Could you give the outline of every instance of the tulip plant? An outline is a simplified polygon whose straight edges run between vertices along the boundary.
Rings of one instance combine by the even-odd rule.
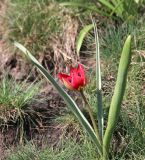
[[[127,73],[129,66],[131,58],[131,36],[129,36],[126,40],[123,48],[119,65],[117,79],[115,87],[114,92],[110,105],[109,113],[108,117],[107,126],[104,126],[103,122],[104,118],[103,117],[103,113],[101,87],[101,79],[100,64],[99,47],[98,36],[96,28],[95,24],[94,27],[95,31],[96,49],[96,64],[97,92],[96,91],[97,98],[97,103],[98,101],[97,108],[98,112],[96,116],[98,121],[97,123],[95,118],[92,112],[92,109],[88,102],[83,90],[87,83],[84,69],[81,63],[78,63],[77,67],[74,67],[70,66],[69,70],[69,74],[59,73],[58,72],[58,77],[65,87],[71,90],[72,90],[76,91],[80,93],[86,105],[86,108],[90,117],[91,123],[85,117],[80,109],[75,102],[59,84],[48,72],[35,58],[24,46],[19,43],[15,42],[15,46],[19,48],[33,64],[37,67],[40,72],[54,87],[58,92],[60,95],[64,100],[68,107],[74,114],[77,118],[80,123],[84,128],[96,146],[100,155],[100,159],[106,160],[109,159],[109,150],[111,139],[117,123],[118,118],[125,89],[127,76]]]

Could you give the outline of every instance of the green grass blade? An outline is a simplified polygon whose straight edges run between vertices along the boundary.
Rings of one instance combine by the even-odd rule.
[[[97,8],[94,4],[85,3],[85,4],[78,2],[64,2],[60,3],[61,6],[65,6],[76,7],[80,7],[91,11],[96,12],[101,15],[104,16],[110,17],[109,16],[109,14],[108,14],[104,12],[103,12]]]
[[[123,11],[124,13],[123,2],[121,1],[119,2],[117,2],[119,3],[115,5],[113,10],[112,11],[110,15],[111,16],[115,13],[117,13],[115,14],[121,18],[123,18]]]
[[[99,133],[102,140],[103,138],[103,122],[104,124],[103,111],[102,99],[101,84],[101,76],[100,61],[100,56],[99,45],[99,41],[98,36],[97,27],[95,22],[93,22],[94,28],[95,37],[96,51],[96,78],[97,94],[97,111],[98,109],[97,115],[98,123]]]
[[[97,147],[100,154],[102,154],[102,147],[99,142],[93,129],[89,123],[80,110],[77,105],[69,95],[64,91],[62,87],[60,87],[53,77],[49,74],[47,70],[38,62],[35,58],[24,46],[19,43],[16,42],[14,43],[16,47],[20,49],[27,57],[38,69],[45,78],[53,85],[60,95],[64,100],[67,105],[74,114],[78,119],[79,121],[86,130],[87,132],[90,136],[92,140],[95,144]]]
[[[78,57],[79,55],[79,53],[84,39],[86,35],[93,27],[93,26],[91,23],[90,25],[86,25],[80,32],[77,38],[76,47]]]
[[[108,155],[110,143],[111,141],[112,135],[116,126],[120,111],[121,107],[121,105],[123,97],[125,90],[127,78],[127,74],[129,66],[131,59],[131,36],[128,36],[128,37],[125,42],[122,52],[120,61],[118,71],[117,79],[115,87],[114,92],[111,103],[109,111],[107,127],[105,133],[103,140],[103,150],[104,160],[106,157],[106,160]]]
[[[114,6],[109,2],[107,1],[109,0],[99,0],[100,4],[101,3],[109,9],[114,10]]]

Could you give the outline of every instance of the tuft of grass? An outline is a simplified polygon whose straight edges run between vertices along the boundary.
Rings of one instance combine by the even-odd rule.
[[[72,113],[67,112],[67,113],[64,114],[64,115],[57,117],[56,118],[54,121],[54,123],[57,123],[57,129],[58,127],[61,131],[60,139],[63,141],[63,139],[67,137],[68,139],[70,138],[74,138],[74,139],[79,141],[82,131],[83,132],[81,127],[76,118]]]
[[[38,84],[31,83],[33,84],[28,85],[25,81],[21,83],[19,83],[12,79],[7,79],[9,78],[5,77],[2,80],[2,82],[0,88],[0,104],[4,106],[5,106],[6,111],[8,109],[15,109],[13,108],[21,109],[27,104],[28,104],[33,100],[35,95],[37,95],[38,89]]]
[[[0,126],[3,131],[6,131],[6,127],[7,128],[12,125],[16,127],[16,136],[18,136],[21,143],[25,132],[25,126],[27,126],[27,129],[30,129],[31,125],[33,124],[37,125],[37,120],[39,120],[39,114],[30,108],[29,105],[31,103],[36,100],[35,99],[36,95],[38,95],[40,87],[41,86],[37,83],[27,84],[25,81],[20,83],[17,82],[12,79],[8,79],[8,77],[4,77],[1,82],[0,91]]]
[[[78,143],[71,139],[65,140],[61,143],[59,147],[52,149],[54,148],[50,148],[47,146],[43,147],[45,148],[40,149],[36,146],[31,143],[28,143],[27,145],[17,148],[16,151],[10,152],[12,153],[8,155],[7,160],[17,160],[22,159],[29,160],[29,159],[33,160],[37,159],[38,160],[75,160],[79,159],[80,160],[88,160],[88,159],[92,160],[96,160],[97,156],[96,153],[96,149],[93,145],[93,144],[89,142],[87,138],[85,136],[85,140],[82,141],[84,142]]]
[[[51,38],[59,32],[61,31],[61,23],[63,22],[63,18],[62,13],[59,8],[57,3],[47,0],[36,0],[38,1],[24,0],[20,1],[16,0],[13,0],[9,2],[9,5],[6,20],[6,24],[9,34],[8,32],[8,37],[10,40],[17,41],[21,42],[23,44],[33,52],[31,53],[42,53],[47,52],[48,47],[50,46],[50,42]]]

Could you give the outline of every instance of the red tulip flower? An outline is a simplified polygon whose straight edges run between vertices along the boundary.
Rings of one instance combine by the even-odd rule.
[[[75,68],[71,66],[70,69],[70,73],[69,75],[61,73],[58,74],[58,77],[67,88],[73,90],[79,90],[86,85],[86,80],[83,66],[80,64],[79,63],[77,68]]]

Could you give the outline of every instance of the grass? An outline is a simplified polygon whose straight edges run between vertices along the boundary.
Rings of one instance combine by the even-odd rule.
[[[70,137],[72,134],[72,136],[76,134],[77,137],[77,133],[78,135],[80,131],[81,133],[81,128],[76,119],[75,116],[68,112],[69,113],[66,113],[62,116],[56,117],[55,122],[56,123],[60,125],[61,126],[62,126],[64,136],[65,134],[69,134],[69,129],[70,131]]]
[[[13,41],[19,41],[32,51],[32,53],[46,52],[46,51],[49,45],[50,48],[50,41],[52,37],[52,34],[56,34],[61,31],[62,15],[59,8],[57,3],[52,3],[51,4],[49,0],[41,0],[35,1],[25,0],[21,1],[13,0],[9,3],[8,15],[7,13],[6,27],[7,25],[9,32],[8,38]]]
[[[128,83],[126,93],[124,98],[124,102],[121,116],[122,116],[122,120],[125,132],[126,135],[125,135],[127,143],[127,145],[123,153],[123,158],[126,154],[131,159],[144,159],[145,157],[145,153],[144,155],[145,149],[144,151],[144,146],[143,142],[145,137],[144,133],[145,125],[145,110],[143,105],[144,101],[144,97],[145,98],[142,92],[143,80],[143,69],[141,65],[142,62],[136,62],[136,64],[134,64],[131,66],[128,78]]]
[[[64,140],[60,145],[58,148],[51,148],[47,147],[47,146],[42,149],[38,149],[33,143],[29,143],[25,146],[20,147],[13,153],[8,156],[7,160],[18,160],[22,159],[29,160],[36,160],[34,159],[41,160],[78,160],[76,159],[82,160],[86,160],[90,159],[91,160],[95,160],[96,158],[96,148],[92,145],[91,141],[90,143],[87,139],[79,144],[77,143],[73,140],[72,139],[68,139],[67,141]]]
[[[29,104],[33,99],[34,101],[34,96],[36,96],[38,91],[38,84],[31,83],[33,84],[29,85],[25,82],[21,83],[23,84],[18,83],[14,80],[13,79],[9,79],[6,77],[4,77],[2,81],[2,85],[0,87],[0,104],[6,106],[6,109],[12,109],[16,108],[21,109],[27,104]]]
[[[19,140],[22,141],[24,135],[25,129],[24,125],[28,126],[27,130],[33,124],[37,125],[37,117],[39,120],[39,116],[38,113],[30,109],[29,104],[35,101],[36,101],[35,97],[38,96],[40,84],[36,83],[28,84],[24,81],[21,83],[19,83],[12,79],[10,79],[6,76],[2,79],[0,89],[0,126],[2,130],[4,130],[12,125],[16,127],[16,135]]]

